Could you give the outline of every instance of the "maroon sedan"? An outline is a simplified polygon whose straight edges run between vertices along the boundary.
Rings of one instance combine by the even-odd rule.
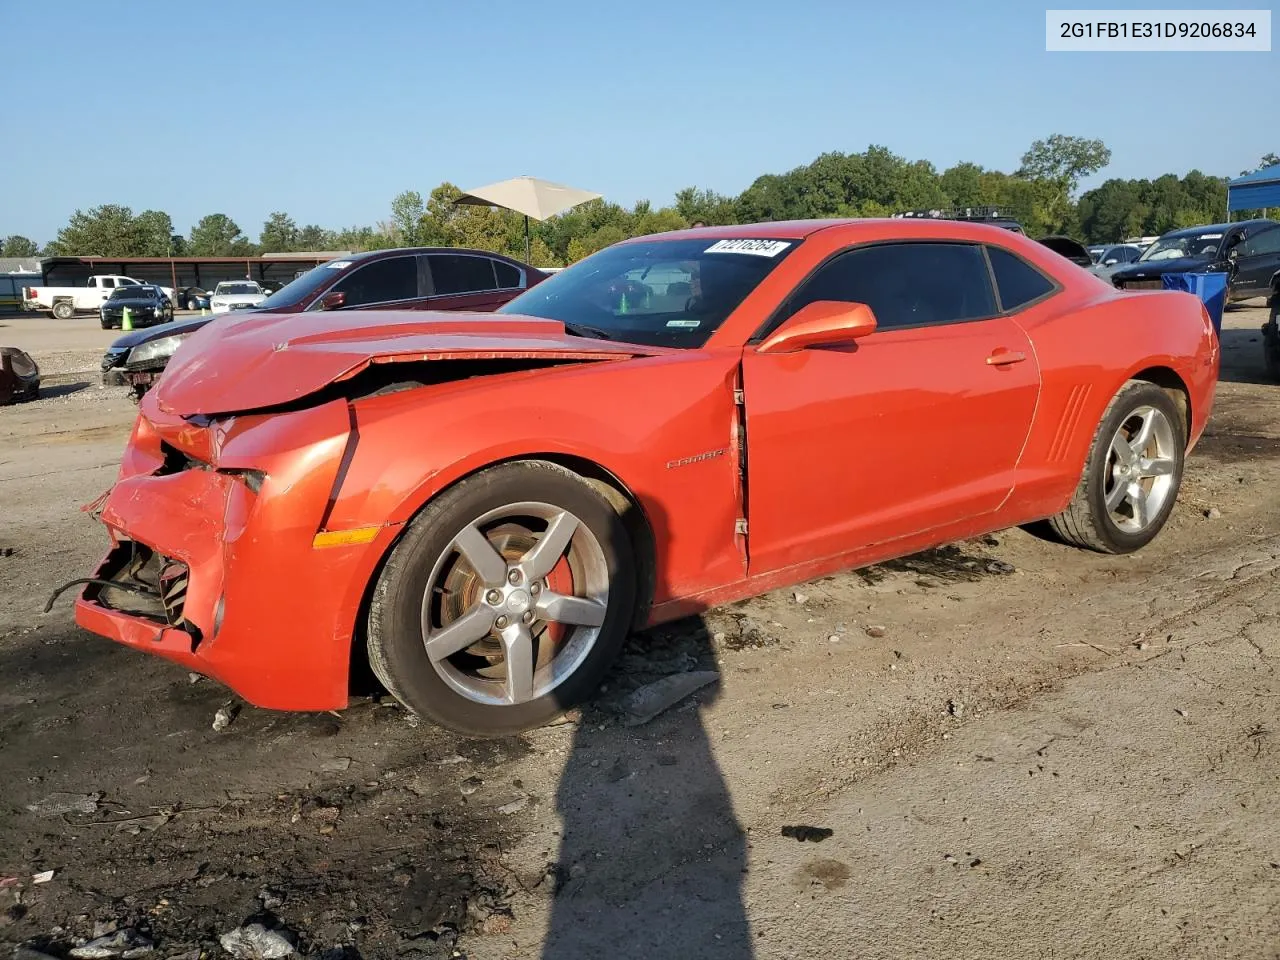
[[[492,311],[545,278],[547,274],[511,258],[485,251],[455,248],[402,248],[357,254],[324,263],[304,273],[254,307],[238,309],[234,313],[265,311],[283,313],[351,309],[409,309],[462,311]],[[216,318],[198,317],[184,321],[171,322],[126,334],[112,343],[102,361],[104,383],[133,385],[140,395],[156,380],[183,338]]]

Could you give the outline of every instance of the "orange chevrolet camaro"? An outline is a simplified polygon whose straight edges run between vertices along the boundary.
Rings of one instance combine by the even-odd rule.
[[[1154,538],[1174,507],[1185,459],[1211,413],[1220,347],[1202,304],[1188,293],[1118,291],[1035,241],[995,227],[939,220],[860,220],[775,223],[682,231],[621,242],[544,281],[495,313],[343,312],[223,317],[187,339],[141,407],[115,487],[94,505],[114,545],[76,602],[82,627],[217,678],[260,707],[314,711],[347,705],[352,658],[365,654],[381,683],[413,711],[460,732],[495,736],[536,726],[590,695],[631,630],[835,571],[1043,518],[1063,541],[1100,551],[1131,552]]]

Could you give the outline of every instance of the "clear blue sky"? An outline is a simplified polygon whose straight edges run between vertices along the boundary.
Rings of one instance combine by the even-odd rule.
[[[872,142],[943,168],[963,159],[1011,171],[1030,142],[1055,132],[1103,138],[1114,154],[1107,176],[1143,177],[1194,169],[1232,176],[1280,146],[1280,53],[1051,54],[1044,51],[1044,10],[1067,3],[700,0],[491,2],[279,0],[99,1],[3,2],[4,146],[0,148],[0,235],[18,233],[48,242],[74,210],[109,202],[168,211],[183,234],[203,213],[226,212],[253,238],[273,209],[332,228],[385,220],[390,199],[405,188],[426,192],[445,179],[465,188],[524,173],[596,190],[613,201],[668,203],[677,189],[693,184],[735,194],[762,173],[784,171],[829,150],[860,151]]]

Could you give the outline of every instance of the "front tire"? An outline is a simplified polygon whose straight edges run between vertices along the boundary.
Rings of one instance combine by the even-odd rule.
[[[636,604],[635,560],[629,538],[616,511],[585,480],[565,468],[543,461],[525,461],[492,467],[456,484],[424,508],[392,551],[375,586],[368,619],[368,657],[375,676],[406,707],[440,725],[465,735],[503,736],[538,727],[591,696],[626,639]]]
[[[1064,542],[1095,551],[1119,554],[1132,552],[1148,544],[1160,531],[1174,507],[1183,472],[1186,446],[1185,428],[1181,412],[1166,391],[1146,381],[1129,381],[1113,398],[1099,424],[1080,484],[1068,509],[1049,520],[1050,527]]]

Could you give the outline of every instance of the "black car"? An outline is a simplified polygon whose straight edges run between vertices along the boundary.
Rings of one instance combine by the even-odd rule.
[[[1264,218],[1245,221],[1188,228],[1167,233],[1146,249],[1138,260],[1111,273],[1111,282],[1120,289],[1161,289],[1164,273],[1209,272],[1228,272],[1228,302],[1269,295],[1275,287],[1280,269],[1280,222]]]
[[[492,311],[547,277],[545,273],[513,259],[485,251],[451,248],[413,248],[374,251],[330,261],[304,272],[254,308],[233,311],[237,318],[260,311],[289,313],[338,309]],[[111,343],[102,360],[104,384],[132,386],[140,397],[158,377],[184,337],[216,319],[209,315],[168,324],[162,328],[128,333]]]
[[[136,327],[151,326],[172,321],[174,314],[174,305],[167,295],[157,287],[149,284],[133,284],[116,288],[100,308],[101,329],[123,327],[124,310],[129,309],[131,324]]]

